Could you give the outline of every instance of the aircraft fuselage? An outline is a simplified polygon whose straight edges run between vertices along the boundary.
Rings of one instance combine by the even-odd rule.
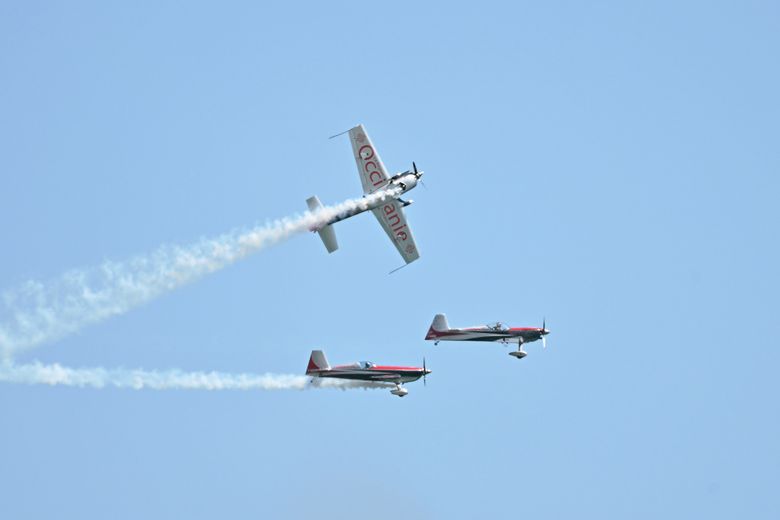
[[[495,330],[488,327],[474,327],[476,328],[456,329],[451,329],[444,331],[430,330],[425,339],[429,340],[444,341],[478,341],[493,342],[497,341],[508,342],[520,341],[524,343],[538,340],[548,333],[545,329],[537,328],[510,328],[503,330]]]
[[[386,202],[399,199],[402,195],[415,187],[418,181],[418,177],[413,173],[405,173],[392,177],[384,187],[366,196],[352,207],[347,208],[335,215],[324,223],[323,226],[333,224],[362,213],[368,211],[385,206],[383,210],[385,214],[389,211],[397,214],[393,205]],[[399,223],[401,220],[400,216],[396,216]],[[386,215],[389,220],[390,216]]]
[[[357,365],[346,365],[342,366],[336,366],[327,370],[311,371],[306,374],[314,377],[347,379],[352,380],[385,382],[396,383],[398,384],[415,381],[432,371],[423,368],[415,367],[375,366],[364,368]]]

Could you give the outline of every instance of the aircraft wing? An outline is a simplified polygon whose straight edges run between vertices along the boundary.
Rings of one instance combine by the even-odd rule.
[[[372,210],[381,225],[407,264],[419,259],[419,255],[415,241],[411,230],[408,226],[401,204],[396,200],[391,200],[386,202],[382,205]]]
[[[364,192],[364,194],[369,194],[384,186],[389,178],[387,171],[362,124],[349,130],[349,136]]]

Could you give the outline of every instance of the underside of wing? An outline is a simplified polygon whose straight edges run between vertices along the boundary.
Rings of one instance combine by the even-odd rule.
[[[385,185],[389,177],[387,171],[363,126],[359,125],[349,130],[349,134],[354,156],[361,180],[364,194],[369,194],[379,189]]]
[[[396,200],[391,200],[372,210],[381,225],[407,264],[419,259],[419,255],[415,241],[412,232],[407,223],[401,204]]]

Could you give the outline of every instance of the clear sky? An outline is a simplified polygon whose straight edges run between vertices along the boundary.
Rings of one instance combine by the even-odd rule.
[[[336,225],[341,249],[329,256],[316,236],[300,235],[131,311],[19,356],[18,362],[56,362],[67,366],[303,373],[311,348],[323,348],[333,363],[364,359],[393,364],[426,364],[434,372],[401,400],[384,390],[230,391],[164,391],[0,385],[0,518],[366,518],[638,518],[778,518],[780,514],[780,410],[778,406],[778,198],[780,194],[780,9],[776,2],[587,2],[442,3],[52,2],[3,1],[0,12],[0,292],[31,280],[48,281],[70,269],[95,266],[300,212],[312,193],[331,204],[362,193],[347,138],[326,138],[363,122],[391,171],[422,167],[428,189],[416,189],[408,213],[422,259],[389,277],[401,260],[373,217],[364,215]],[[445,312],[454,326],[501,320],[515,326],[548,324],[548,349],[531,343],[528,357],[518,362],[501,344],[430,344],[422,339],[436,312]]]

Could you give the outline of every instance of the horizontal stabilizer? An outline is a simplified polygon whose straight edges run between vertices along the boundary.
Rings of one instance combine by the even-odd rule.
[[[338,249],[338,244],[334,229],[331,224],[319,230],[318,233],[324,244],[328,252],[331,253]]]
[[[318,230],[318,233],[328,252],[331,253],[338,249],[338,244],[334,229],[333,229],[332,225],[328,225]],[[307,204],[311,212],[313,213],[324,207],[316,195],[307,199]]]

